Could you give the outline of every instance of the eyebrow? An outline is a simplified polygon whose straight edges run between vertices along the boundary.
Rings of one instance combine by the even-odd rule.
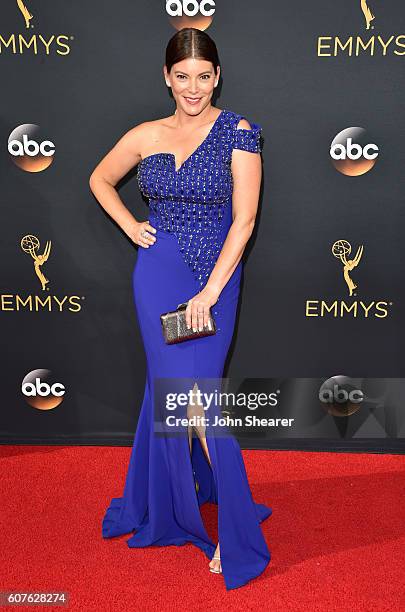
[[[199,73],[198,77],[199,76],[203,74],[210,73],[213,71],[208,69],[209,70],[204,71],[200,73]],[[188,75],[189,74],[184,71],[176,70],[175,69],[175,74],[180,73]]]

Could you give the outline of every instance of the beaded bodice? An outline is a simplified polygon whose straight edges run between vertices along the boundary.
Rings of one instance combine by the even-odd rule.
[[[150,224],[157,229],[173,233],[177,239],[182,256],[191,269],[200,286],[200,290],[204,287],[219,255],[232,221],[232,200],[233,182],[231,168],[232,149],[236,148],[258,153],[262,151],[260,139],[261,126],[250,121],[251,129],[237,128],[239,121],[244,117],[224,108],[217,118],[206,138],[184,162],[177,170],[174,154],[164,152],[152,154],[142,159],[138,166],[137,178],[140,191],[148,199]]]

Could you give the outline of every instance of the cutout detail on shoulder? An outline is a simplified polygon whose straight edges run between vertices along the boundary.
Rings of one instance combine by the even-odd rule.
[[[233,148],[259,153],[262,151],[262,145],[261,140],[262,128],[258,123],[249,122],[251,129],[245,128],[237,128],[237,125],[241,119],[246,119],[242,116],[239,116],[235,126],[233,144]]]

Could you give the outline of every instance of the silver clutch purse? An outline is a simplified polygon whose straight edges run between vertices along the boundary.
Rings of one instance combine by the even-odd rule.
[[[186,340],[216,334],[216,325],[210,310],[208,324],[207,323],[200,332],[198,329],[194,332],[192,327],[188,328],[187,329],[185,312],[188,303],[186,302],[178,305],[176,310],[164,313],[160,315],[164,340],[168,344],[178,343]]]

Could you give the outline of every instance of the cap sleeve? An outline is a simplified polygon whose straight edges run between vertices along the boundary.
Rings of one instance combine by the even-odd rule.
[[[249,122],[251,126],[251,129],[245,128],[237,128],[235,125],[234,135],[233,148],[254,152],[260,153],[262,150],[261,136],[262,134],[262,128],[258,123]],[[239,117],[239,121],[242,117]]]

